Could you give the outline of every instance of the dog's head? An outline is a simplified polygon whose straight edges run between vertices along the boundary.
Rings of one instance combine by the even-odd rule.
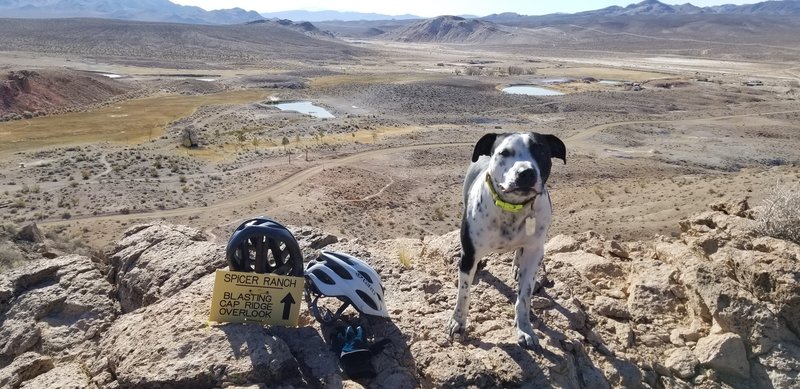
[[[549,134],[532,133],[492,134],[486,134],[476,143],[471,161],[475,162],[482,156],[489,156],[489,173],[496,188],[504,198],[511,200],[525,201],[543,192],[545,184],[549,176],[551,168],[551,158],[561,158],[566,164],[566,151],[564,143],[556,136]]]

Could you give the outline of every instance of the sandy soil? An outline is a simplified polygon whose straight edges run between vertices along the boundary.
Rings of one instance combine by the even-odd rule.
[[[755,205],[777,183],[800,182],[798,83],[797,70],[780,64],[655,55],[650,57],[553,52],[522,58],[513,51],[454,45],[359,41],[369,54],[355,61],[301,66],[292,71],[263,70],[253,66],[195,69],[189,73],[172,69],[167,62],[151,68],[110,61],[106,66],[71,53],[67,60],[72,68],[122,75],[116,81],[141,91],[139,98],[66,114],[0,123],[0,218],[19,224],[32,220],[100,247],[118,238],[125,227],[142,220],[159,219],[201,227],[223,242],[241,219],[266,214],[290,224],[312,225],[346,236],[370,241],[398,237],[420,238],[457,229],[460,220],[462,180],[474,142],[485,132],[534,131],[558,134],[568,146],[567,165],[555,163],[550,183],[556,217],[551,234],[595,230],[625,241],[675,232],[676,218],[701,210],[710,202],[751,196]],[[620,85],[574,82],[552,86],[567,95],[542,97],[507,95],[499,90],[505,85],[546,83],[549,79],[585,77],[622,81]],[[322,119],[276,109],[271,102],[307,99],[328,110],[337,117]],[[10,69],[36,68],[33,58],[41,55],[44,65],[59,65],[68,57],[17,52],[0,64]],[[181,145],[186,129],[196,134],[200,146],[189,150]],[[511,65],[531,69],[530,74],[511,76],[504,71]],[[477,62],[483,65],[481,75],[462,75]],[[757,77],[765,85],[751,88],[742,83]],[[633,91],[632,82],[641,83],[643,90]]]

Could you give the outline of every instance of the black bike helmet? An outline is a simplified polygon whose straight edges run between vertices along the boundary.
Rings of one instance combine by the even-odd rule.
[[[301,251],[296,240],[289,230],[279,223],[265,217],[258,217],[244,222],[232,233],[226,248],[226,256],[230,270],[234,271],[264,273],[271,273],[280,275],[303,276],[303,259]]]

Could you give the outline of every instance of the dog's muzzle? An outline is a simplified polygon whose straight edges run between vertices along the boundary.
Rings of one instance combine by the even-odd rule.
[[[517,212],[521,211],[524,207],[533,201],[539,193],[534,191],[532,187],[527,191],[536,193],[532,198],[522,203],[512,203],[502,200],[494,187],[490,174],[486,173],[486,183],[489,189],[495,204],[495,205],[505,211],[512,212]],[[518,187],[512,190],[516,190],[521,189]],[[504,190],[505,193],[511,190],[505,190]]]

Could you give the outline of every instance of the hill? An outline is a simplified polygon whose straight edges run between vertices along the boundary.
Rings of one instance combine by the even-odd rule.
[[[260,63],[274,61],[300,60],[312,63],[334,59],[343,60],[354,58],[368,51],[328,39],[310,36],[291,27],[273,23],[215,26],[99,19],[54,19],[50,20],[28,19],[0,19],[0,51],[24,51],[49,53],[62,55],[71,54],[117,62],[158,67],[166,60],[179,68],[214,67],[224,67],[234,63]]]
[[[11,119],[76,108],[99,103],[132,90],[131,86],[98,74],[68,70],[9,71],[0,75],[0,119]]]
[[[469,43],[478,43],[497,42],[510,39],[514,34],[514,28],[500,25],[492,22],[455,16],[441,16],[409,24],[380,35],[382,39],[409,42]]]
[[[178,5],[167,0],[121,1],[97,0],[2,0],[0,4],[0,13],[3,17],[18,18],[66,18],[85,17],[148,21],[202,24],[238,24],[263,18],[257,12],[236,8],[207,11],[199,7]]]
[[[334,38],[333,34],[329,32],[320,30],[319,28],[310,22],[306,21],[301,22],[297,22],[287,19],[272,19],[268,20],[258,20],[246,23],[249,25],[256,25],[260,24],[278,26],[291,29],[313,37],[330,38]]]

